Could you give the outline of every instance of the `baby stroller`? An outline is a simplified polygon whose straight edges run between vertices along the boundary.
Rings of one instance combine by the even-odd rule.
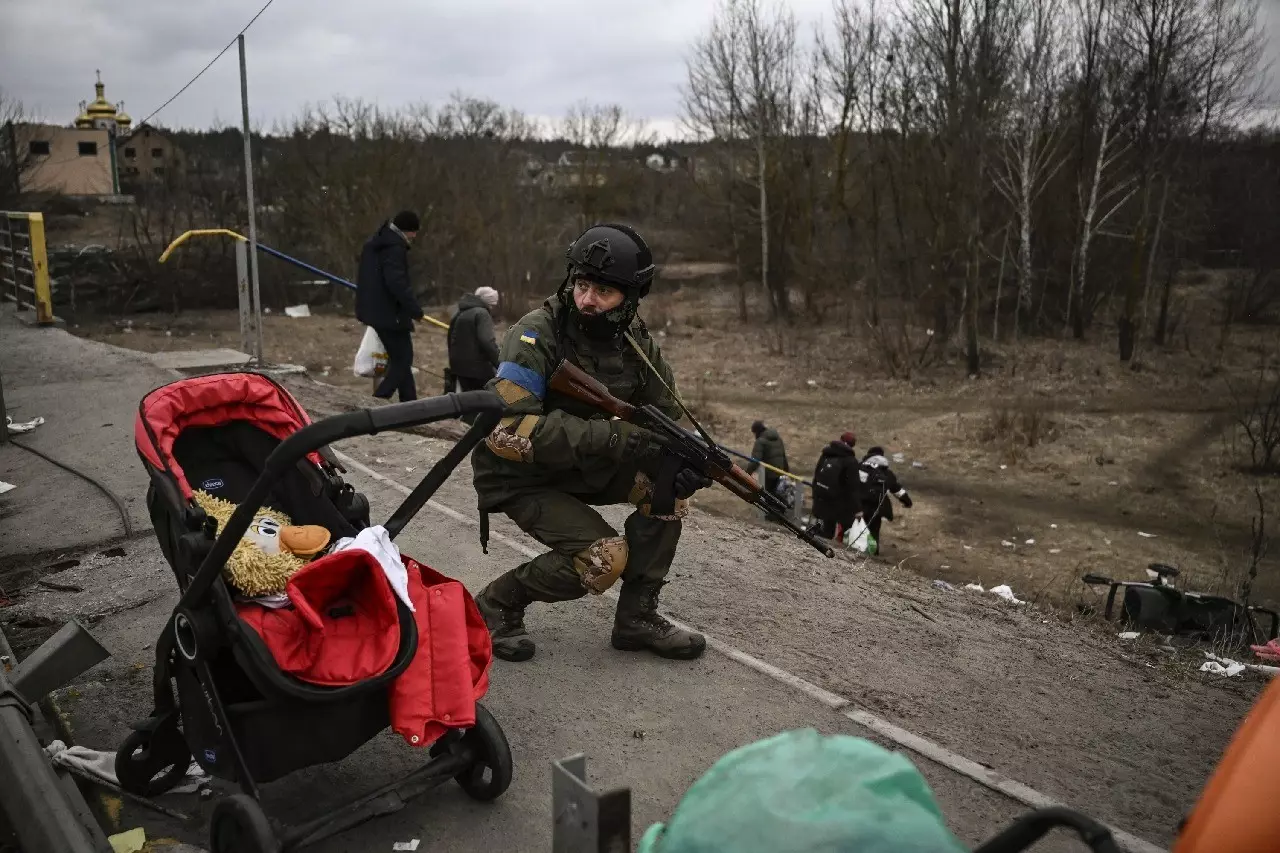
[[[224,578],[223,569],[262,507],[269,506],[300,524],[324,527],[336,541],[369,528],[369,502],[339,477],[343,470],[327,446],[336,440],[414,426],[471,413],[479,415],[466,436],[435,464],[384,527],[394,538],[501,416],[502,399],[487,390],[454,394],[346,413],[312,423],[295,399],[270,377],[254,373],[223,373],[180,380],[149,392],[141,402],[135,426],[136,447],[152,479],[146,498],[160,545],[183,593],[156,644],[153,712],[128,735],[116,754],[116,770],[122,789],[148,797],[165,792],[184,778],[193,759],[210,775],[237,783],[243,792],[219,800],[212,813],[209,828],[212,853],[275,853],[320,840],[400,807],[403,802],[453,778],[475,800],[492,801],[506,791],[512,776],[511,752],[501,727],[477,700],[487,688],[491,647],[473,601],[461,585],[405,558],[405,565],[448,583],[455,599],[481,627],[455,646],[467,649],[471,660],[460,663],[467,684],[461,712],[439,728],[424,765],[408,776],[304,824],[288,828],[268,819],[260,803],[259,785],[306,767],[341,760],[391,725],[398,677],[411,667],[418,652],[441,659],[440,644],[419,636],[416,617],[397,594],[386,593],[381,634],[390,664],[381,671],[344,686],[323,686],[296,678],[281,668],[269,647],[241,616],[235,590]],[[221,529],[192,496],[196,489],[214,489],[236,507]],[[314,567],[321,578],[340,557],[349,565],[352,553],[321,555],[293,577]],[[356,561],[366,558],[378,565],[369,551],[357,551]]]

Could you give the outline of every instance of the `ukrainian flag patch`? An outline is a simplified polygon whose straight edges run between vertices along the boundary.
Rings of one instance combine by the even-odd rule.
[[[531,345],[536,344],[538,336],[537,331],[525,330],[520,334],[520,342]]]

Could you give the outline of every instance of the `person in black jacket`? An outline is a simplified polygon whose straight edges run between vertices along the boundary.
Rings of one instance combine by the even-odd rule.
[[[499,301],[499,292],[492,287],[481,286],[474,293],[465,295],[459,300],[456,312],[450,323],[447,337],[449,364],[445,392],[480,390],[495,376],[499,362],[499,351],[495,336],[492,315]],[[473,423],[477,414],[462,417],[465,422]]]
[[[356,314],[358,320],[376,331],[387,353],[387,364],[383,378],[373,396],[389,400],[397,391],[401,402],[417,399],[416,386],[412,371],[413,354],[412,335],[414,321],[424,319],[424,313],[415,296],[408,275],[408,250],[421,224],[418,215],[406,209],[381,225],[378,231],[365,244],[361,253],[357,279]]]
[[[882,448],[877,446],[870,449],[860,465],[859,477],[864,489],[862,500],[863,514],[872,535],[879,544],[881,523],[885,519],[893,521],[893,505],[889,498],[892,493],[906,508],[912,507],[912,500],[906,489],[902,487],[891,468]]]
[[[824,448],[815,469],[813,480],[813,504],[812,515],[820,522],[819,535],[833,541],[840,541],[845,531],[851,527],[855,518],[862,518],[862,485],[859,474],[860,464],[854,450],[856,438],[852,432],[847,432]]]

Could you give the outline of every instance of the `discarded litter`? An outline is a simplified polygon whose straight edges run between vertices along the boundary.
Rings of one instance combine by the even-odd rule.
[[[20,434],[32,431],[37,427],[45,423],[44,417],[37,417],[25,422],[15,423],[11,417],[6,416],[6,423],[7,431],[11,434]]]
[[[1055,554],[1060,554],[1063,550],[1059,548],[1055,548],[1053,549],[1049,549],[1048,553],[1052,555]]]
[[[1137,639],[1141,636],[1141,632],[1132,631],[1118,633],[1118,637],[1123,640],[1132,640]]]
[[[1034,545],[1036,541],[1033,537],[1029,539],[1025,540],[1025,544],[1028,545]]]
[[[896,452],[892,454],[892,458],[893,462],[900,464],[905,462],[905,454],[902,452]]]
[[[1007,470],[1008,466],[1005,464],[1003,464],[999,466],[1001,471],[1002,470]]]
[[[16,485],[2,481],[0,481],[0,495],[17,488]]]
[[[1229,677],[1240,676],[1246,669],[1245,665],[1229,659],[1219,657],[1209,652],[1205,652],[1206,657],[1212,658],[1203,664],[1198,671]]]
[[[925,464],[919,461],[913,461],[911,465],[912,469],[924,469],[926,468]]]
[[[965,590],[980,592],[985,592],[986,590],[980,584],[974,583],[969,583],[964,586]]]
[[[1141,537],[1146,538],[1156,538],[1156,535],[1140,531],[1137,534]]]
[[[944,580],[938,579],[933,581],[933,587],[948,591],[955,591],[955,587]]]
[[[420,840],[416,838],[406,842],[394,842],[392,849],[396,853],[412,853],[419,849]]]
[[[1026,602],[1017,598],[1014,594],[1010,586],[1006,584],[994,587],[988,591],[1011,603],[1018,604],[1025,604]]]
[[[816,380],[810,379],[806,381],[807,387],[816,387],[818,383]]]
[[[301,304],[300,305],[288,306],[284,309],[287,316],[293,318],[303,318],[312,316],[308,304]]]
[[[53,764],[64,766],[114,786],[120,786],[115,767],[115,753],[96,750],[78,745],[67,747],[62,740],[52,740],[44,750]],[[182,782],[168,791],[172,793],[193,793],[212,781],[212,777],[204,772],[198,763],[192,761]]]
[[[1051,529],[1057,529],[1058,527],[1058,525],[1056,524],[1052,524],[1050,525]]]
[[[777,387],[778,383],[779,382],[772,380],[766,381],[765,386],[770,388]]]
[[[1005,547],[1013,548],[1016,547],[1014,543],[1007,540],[1002,540],[1001,544]]]
[[[139,827],[111,836],[107,839],[114,853],[140,853],[145,847],[147,842],[144,828]]]

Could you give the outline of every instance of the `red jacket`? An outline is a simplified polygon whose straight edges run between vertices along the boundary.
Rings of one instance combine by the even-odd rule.
[[[323,557],[303,567],[290,580],[286,589],[294,607],[272,609],[248,602],[236,605],[241,619],[261,637],[282,670],[304,682],[328,686],[347,686],[385,671],[395,658],[400,637],[395,595],[378,562],[366,550],[350,549]],[[489,634],[472,598],[463,585],[402,555],[408,575],[408,588],[418,632],[417,652],[406,670],[392,683],[388,696],[392,728],[414,746],[427,746],[451,728],[468,727],[475,724],[475,702],[487,692],[492,656]]]

